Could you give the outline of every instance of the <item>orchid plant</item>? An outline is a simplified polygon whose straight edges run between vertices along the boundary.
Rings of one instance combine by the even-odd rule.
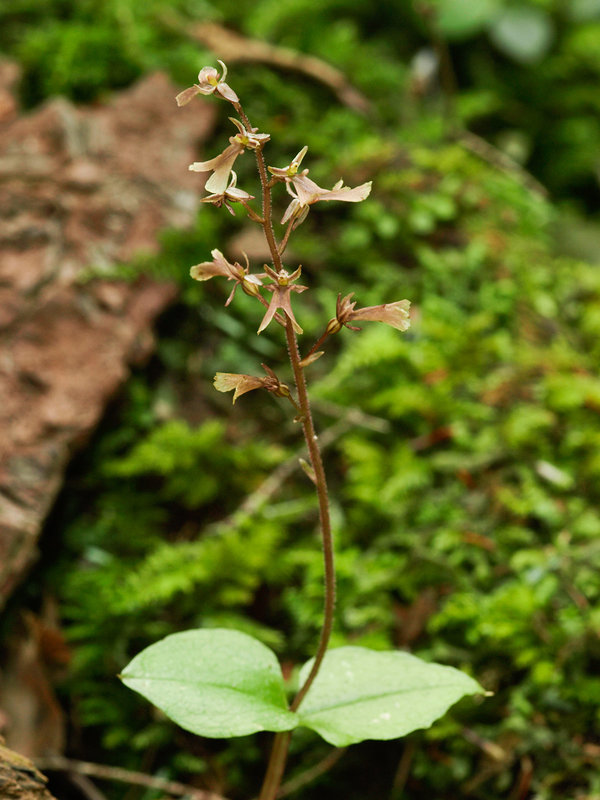
[[[233,402],[248,392],[262,389],[291,403],[294,421],[302,427],[310,463],[300,460],[317,493],[324,568],[324,613],[316,655],[300,670],[299,689],[288,703],[288,690],[275,654],[259,641],[242,632],[226,629],[198,629],[173,634],[141,651],[120,675],[124,683],[147,698],[183,728],[205,737],[233,737],[261,731],[276,732],[259,800],[274,800],[283,776],[292,731],[299,726],[311,728],[334,746],[343,746],[367,739],[392,739],[429,726],[462,696],[483,692],[477,681],[452,667],[428,663],[404,651],[382,652],[354,646],[327,649],[334,624],[335,588],[334,552],[326,477],[309,401],[306,376],[309,366],[324,354],[325,341],[344,327],[360,332],[356,322],[380,321],[404,333],[410,326],[408,299],[358,309],[352,293],[338,296],[335,312],[314,344],[302,355],[297,338],[304,333],[294,314],[293,302],[309,287],[299,284],[301,266],[288,270],[283,259],[291,233],[306,219],[311,207],[322,201],[362,202],[370,195],[371,182],[351,188],[339,181],[329,190],[318,186],[301,166],[308,149],[304,146],[286,167],[267,166],[263,149],[271,138],[252,125],[236,93],[227,82],[226,65],[220,61],[221,73],[209,65],[200,71],[197,83],[180,93],[175,100],[182,107],[195,97],[212,95],[232,105],[237,117],[230,118],[236,129],[224,151],[210,160],[193,163],[188,169],[205,175],[206,202],[235,213],[234,205],[241,207],[252,222],[262,227],[272,262],[253,273],[249,263],[230,262],[218,248],[211,252],[212,259],[191,267],[191,277],[202,282],[219,276],[234,284],[225,305],[232,303],[237,287],[262,305],[264,313],[258,325],[258,335],[273,322],[284,330],[294,385],[292,389],[265,363],[263,376],[217,372],[213,384],[219,392],[233,391]],[[251,207],[255,196],[237,187],[234,163],[248,150],[254,151],[260,184],[261,210]],[[282,217],[283,232],[278,241],[274,231],[272,193],[283,186],[290,199]]]

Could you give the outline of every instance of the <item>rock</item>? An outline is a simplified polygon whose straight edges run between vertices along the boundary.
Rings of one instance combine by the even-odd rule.
[[[186,167],[198,157],[197,147],[213,127],[213,106],[199,101],[179,110],[173,100],[178,91],[163,74],[154,74],[102,105],[79,109],[64,99],[54,99],[31,113],[18,117],[13,93],[17,72],[14,65],[3,61],[0,70],[0,376],[0,608],[36,557],[36,542],[47,513],[59,489],[67,462],[95,427],[109,399],[128,376],[130,364],[148,356],[153,346],[151,331],[154,320],[176,295],[175,286],[142,278],[132,284],[106,280],[80,281],[82,270],[126,262],[139,251],[157,250],[156,234],[163,227],[188,225],[195,215],[201,183]]]

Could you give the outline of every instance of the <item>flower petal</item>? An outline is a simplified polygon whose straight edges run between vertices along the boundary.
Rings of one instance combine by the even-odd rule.
[[[233,103],[239,103],[239,98],[235,92],[228,84],[221,81],[216,88],[216,92],[222,96],[225,99]]]
[[[327,194],[328,190],[321,188],[313,181],[305,175],[300,174],[292,177],[292,182],[297,194],[300,204],[303,205],[311,204],[318,201],[323,194]]]
[[[233,145],[221,154],[222,158],[218,166],[214,167],[214,171],[212,175],[205,184],[206,191],[217,193],[224,193],[227,187],[231,170],[236,159],[243,150]]]
[[[218,391],[223,392],[234,390],[233,404],[239,396],[255,389],[261,388],[264,385],[265,379],[249,375],[217,372],[215,376],[214,381],[214,386]]]
[[[202,262],[202,263],[195,265],[190,268],[190,276],[194,279],[200,281],[204,281],[216,276],[218,276],[222,274],[213,262]]]
[[[336,200],[348,202],[359,202],[367,198],[371,191],[372,182],[370,181],[353,188],[348,187],[344,187],[328,191],[325,195],[320,197],[319,200],[330,201]]]
[[[258,329],[257,334],[260,334],[269,324],[272,320],[277,310],[278,306],[277,296],[274,292],[271,298],[269,306]]]
[[[410,304],[409,300],[404,299],[393,303],[358,309],[351,312],[350,320],[376,321],[383,322],[401,331],[406,331],[410,326],[409,312]]]
[[[215,169],[222,163],[224,154],[228,151],[224,151],[224,152],[213,158],[203,162],[195,162],[188,167],[189,171],[202,172],[207,172]]]
[[[228,71],[228,69],[226,65],[222,60],[218,59],[217,60],[221,67],[222,71],[221,77],[220,79],[221,81],[225,81],[227,77]]]
[[[217,70],[211,66],[206,66],[201,69],[198,75],[198,83],[202,86],[209,88],[214,91],[215,87],[215,83],[219,77]]]
[[[237,201],[255,199],[255,196],[251,195],[243,190],[236,187],[230,187],[225,192],[226,196],[232,200]]]
[[[177,95],[175,99],[178,106],[180,107],[184,106],[190,102],[199,92],[199,87],[193,86],[184,90]]]
[[[236,279],[236,271],[234,265],[229,263],[218,249],[213,249],[211,253],[213,260],[209,262],[203,262],[192,267],[190,271],[191,277],[199,281],[204,281],[216,276],[222,276],[231,279]]]

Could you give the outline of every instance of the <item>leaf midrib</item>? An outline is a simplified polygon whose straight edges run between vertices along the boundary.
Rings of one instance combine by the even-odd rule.
[[[402,689],[393,690],[366,697],[362,697],[349,701],[336,703],[332,705],[322,707],[316,710],[307,711],[303,714],[301,710],[298,712],[301,717],[305,718],[311,715],[320,713],[334,709],[355,705],[361,703],[385,698],[390,696],[418,691],[426,691],[434,689],[441,689],[458,688],[456,684],[445,684],[441,685]]]
[[[281,711],[285,711],[292,713],[287,706],[276,706],[271,700],[265,700],[259,695],[254,694],[247,690],[234,686],[206,681],[195,683],[190,680],[186,681],[181,679],[165,677],[139,677],[122,674],[123,679],[158,682],[184,684],[184,685],[196,687],[208,686],[212,688],[223,689],[241,694],[261,701],[264,705],[268,705]]]

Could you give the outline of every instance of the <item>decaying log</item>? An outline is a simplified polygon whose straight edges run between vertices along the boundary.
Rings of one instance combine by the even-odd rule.
[[[178,110],[174,98],[179,90],[162,74],[152,75],[104,104],[80,109],[63,99],[52,100],[31,113],[18,116],[12,93],[18,72],[14,65],[0,62],[0,608],[36,557],[36,542],[45,517],[54,500],[70,457],[92,431],[109,399],[128,376],[129,365],[146,357],[152,349],[152,322],[177,294],[174,285],[143,278],[133,283],[104,280],[81,281],[82,270],[127,262],[136,252],[155,250],[159,228],[188,225],[195,214],[202,184],[186,167],[198,157],[198,145],[213,127],[214,107],[200,101]]]
[[[47,780],[28,759],[0,744],[0,797],[4,800],[55,800],[46,787]]]

